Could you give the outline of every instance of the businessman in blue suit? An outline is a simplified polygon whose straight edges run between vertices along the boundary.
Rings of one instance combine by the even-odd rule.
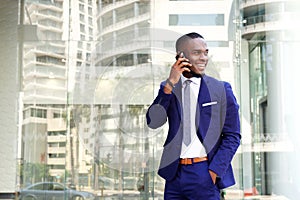
[[[240,124],[238,111],[239,107],[229,83],[220,81],[204,74],[208,60],[208,51],[207,44],[203,37],[197,33],[193,32],[181,36],[176,42],[177,61],[172,66],[167,80],[162,82],[157,96],[152,104],[149,108],[146,115],[148,126],[154,129],[160,127],[167,122],[169,126],[168,134],[165,142],[159,169],[158,174],[166,180],[164,195],[164,199],[181,200],[216,200],[220,199],[220,190],[235,184],[231,161],[240,144]]]

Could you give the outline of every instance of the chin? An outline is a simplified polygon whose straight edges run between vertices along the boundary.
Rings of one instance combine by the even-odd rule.
[[[204,67],[202,68],[198,68],[196,72],[196,73],[200,74],[204,74],[206,68]]]

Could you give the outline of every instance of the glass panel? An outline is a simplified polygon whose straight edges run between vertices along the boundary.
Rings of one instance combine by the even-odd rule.
[[[7,191],[11,194],[21,191],[21,195],[28,196],[36,193],[38,199],[49,197],[56,199],[68,199],[74,196],[88,195],[97,199],[163,199],[165,181],[157,173],[164,143],[168,132],[168,124],[156,130],[148,129],[145,119],[145,113],[158,92],[161,81],[166,80],[175,61],[175,40],[185,32],[200,31],[207,39],[209,50],[209,62],[206,73],[218,79],[230,82],[240,105],[242,128],[242,144],[232,162],[236,181],[235,185],[224,190],[226,199],[242,199],[285,198],[296,199],[299,195],[299,155],[298,135],[299,85],[299,36],[297,24],[299,1],[267,2],[249,0],[233,1],[205,1],[171,0],[167,1],[105,0],[21,0],[17,1],[1,0],[0,11],[1,20],[0,75],[1,112],[0,159],[6,161],[0,163],[0,200]]]
[[[74,194],[83,195],[84,191],[101,199],[162,199],[165,181],[156,174],[168,128],[167,125],[157,130],[152,130],[147,127],[145,120],[145,113],[157,93],[161,81],[167,77],[171,66],[174,62],[174,47],[176,39],[182,34],[172,30],[153,27],[157,20],[160,21],[154,1],[92,0],[65,1],[59,0],[18,0],[20,38],[18,42],[20,53],[18,60],[20,64],[20,96],[19,100],[20,110],[20,136],[19,141],[17,187],[22,190],[21,195],[25,196],[35,194],[33,190],[39,188],[38,198],[49,197],[57,199],[66,199]],[[224,25],[224,14],[205,14],[187,16],[179,15],[180,21],[179,25]],[[220,68],[230,69],[233,65],[229,59],[218,59],[210,64],[209,73],[221,78]],[[213,41],[208,41],[212,48],[226,48],[216,50],[229,55],[233,41],[217,39]],[[240,158],[235,158],[235,164],[239,162]],[[237,190],[242,186],[238,185],[233,189]],[[69,192],[71,188],[78,192]],[[238,164],[235,169],[240,172]]]
[[[215,26],[224,25],[224,15],[222,14],[173,14],[169,15],[169,25],[174,26]]]

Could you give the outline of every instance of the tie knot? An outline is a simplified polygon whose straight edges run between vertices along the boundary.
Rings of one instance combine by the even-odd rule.
[[[189,86],[192,81],[190,80],[186,80],[185,83],[187,87],[188,84]]]

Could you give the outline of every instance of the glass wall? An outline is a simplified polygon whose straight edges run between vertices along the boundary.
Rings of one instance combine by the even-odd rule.
[[[253,40],[249,42],[249,59],[250,91],[252,139],[253,150],[251,154],[251,160],[253,172],[252,181],[254,190],[252,193],[267,195],[282,195],[294,200],[299,192],[295,187],[297,184],[292,177],[297,176],[297,172],[293,171],[294,166],[300,165],[298,161],[292,159],[293,155],[298,151],[293,140],[294,132],[291,132],[290,125],[298,117],[290,112],[290,104],[286,104],[287,101],[286,96],[290,95],[287,83],[291,79],[285,74],[295,70],[295,63],[291,62],[294,47],[298,45],[296,41],[282,41],[282,36],[287,33],[282,32],[267,34],[267,39],[257,40]],[[294,92],[293,98],[299,98],[298,92]],[[282,54],[289,55],[288,57],[283,56]],[[285,64],[287,59],[288,66]]]
[[[153,98],[155,84],[154,77],[160,80],[167,70],[166,66],[161,66],[162,72],[154,71],[151,62],[150,33],[148,20],[150,20],[150,2],[142,2],[114,1],[110,2],[81,0],[75,1],[37,1],[25,0],[20,2],[19,26],[23,28],[27,37],[19,42],[21,54],[19,58],[21,74],[20,79],[21,94],[20,102],[22,106],[19,142],[20,151],[18,156],[20,160],[17,181],[18,190],[29,187],[40,188],[51,187],[54,191],[56,186],[51,183],[61,183],[63,187],[73,188],[79,191],[78,195],[83,195],[82,191],[87,191],[102,199],[145,199],[161,197],[164,186],[163,180],[155,174],[157,168],[165,131],[161,130],[149,130],[145,123],[145,112]],[[159,54],[166,54],[166,52],[155,51]],[[68,196],[73,194],[65,192]],[[34,185],[40,183],[44,185]]]
[[[1,60],[3,64],[0,69],[6,72],[1,74],[3,101],[0,106],[5,112],[0,116],[6,121],[1,122],[3,145],[1,156],[9,155],[13,173],[4,177],[0,187],[7,185],[9,189],[1,190],[9,192],[23,191],[19,194],[31,194],[28,188],[51,191],[50,196],[61,195],[65,198],[73,195],[90,197],[91,193],[99,199],[163,199],[164,180],[157,175],[157,171],[163,145],[168,130],[167,126],[154,130],[148,128],[145,122],[145,112],[156,95],[161,81],[165,80],[174,61],[176,39],[184,33],[198,31],[206,35],[210,52],[210,60],[207,73],[231,83],[240,103],[237,54],[240,40],[236,40],[240,35],[232,21],[236,17],[234,11],[234,1],[214,1],[200,15],[198,8],[207,1],[186,1],[187,5],[193,5],[188,15],[180,13],[183,1],[155,0],[148,1],[126,0],[23,0],[16,1],[3,0],[0,15],[2,20],[1,24],[14,34],[1,30]],[[226,190],[227,199],[243,199],[243,155],[240,148],[233,161],[236,185]],[[258,90],[251,90],[251,94],[260,99],[264,97],[264,86]],[[259,57],[266,47],[262,47],[254,52],[253,57]],[[258,73],[253,79],[258,82],[256,87],[261,87]],[[168,9],[171,4],[176,6],[176,12]],[[78,193],[70,193],[66,188],[75,189]],[[7,145],[6,141],[15,141],[14,145]],[[0,168],[6,169],[7,165],[3,163]]]
[[[66,199],[72,196],[96,197],[100,199],[163,199],[164,180],[156,174],[167,130],[167,126],[154,130],[148,128],[145,122],[145,112],[156,95],[161,81],[165,80],[174,61],[176,39],[184,33],[196,31],[204,35],[210,50],[207,74],[231,83],[240,105],[242,128],[242,144],[233,161],[236,184],[226,190],[226,199],[299,199],[299,138],[298,129],[300,104],[298,55],[299,47],[299,30],[298,23],[300,6],[298,0],[272,1],[232,0],[198,1],[174,0],[1,0],[0,11],[0,81],[1,107],[0,133],[0,199],[19,192],[26,195],[32,194],[28,188],[50,191],[49,197]],[[66,188],[77,190],[71,194]]]
[[[244,162],[244,187],[248,189],[246,196],[265,197],[284,199],[298,199],[299,193],[299,185],[297,179],[299,172],[294,168],[300,164],[299,159],[294,159],[294,155],[299,154],[297,130],[294,122],[299,121],[299,116],[291,110],[298,109],[298,105],[292,103],[299,98],[299,92],[293,85],[298,83],[299,79],[294,76],[298,71],[297,56],[295,53],[295,49],[299,48],[299,29],[295,27],[295,16],[299,16],[300,5],[298,1],[270,2],[258,2],[253,6],[250,0],[240,1],[243,8],[243,22],[244,54],[247,54],[247,64],[243,64],[247,70],[243,69],[244,75],[249,77],[249,118],[251,134],[248,147],[244,144],[243,158]],[[286,15],[294,16],[287,20]],[[242,90],[242,95],[247,93]]]

